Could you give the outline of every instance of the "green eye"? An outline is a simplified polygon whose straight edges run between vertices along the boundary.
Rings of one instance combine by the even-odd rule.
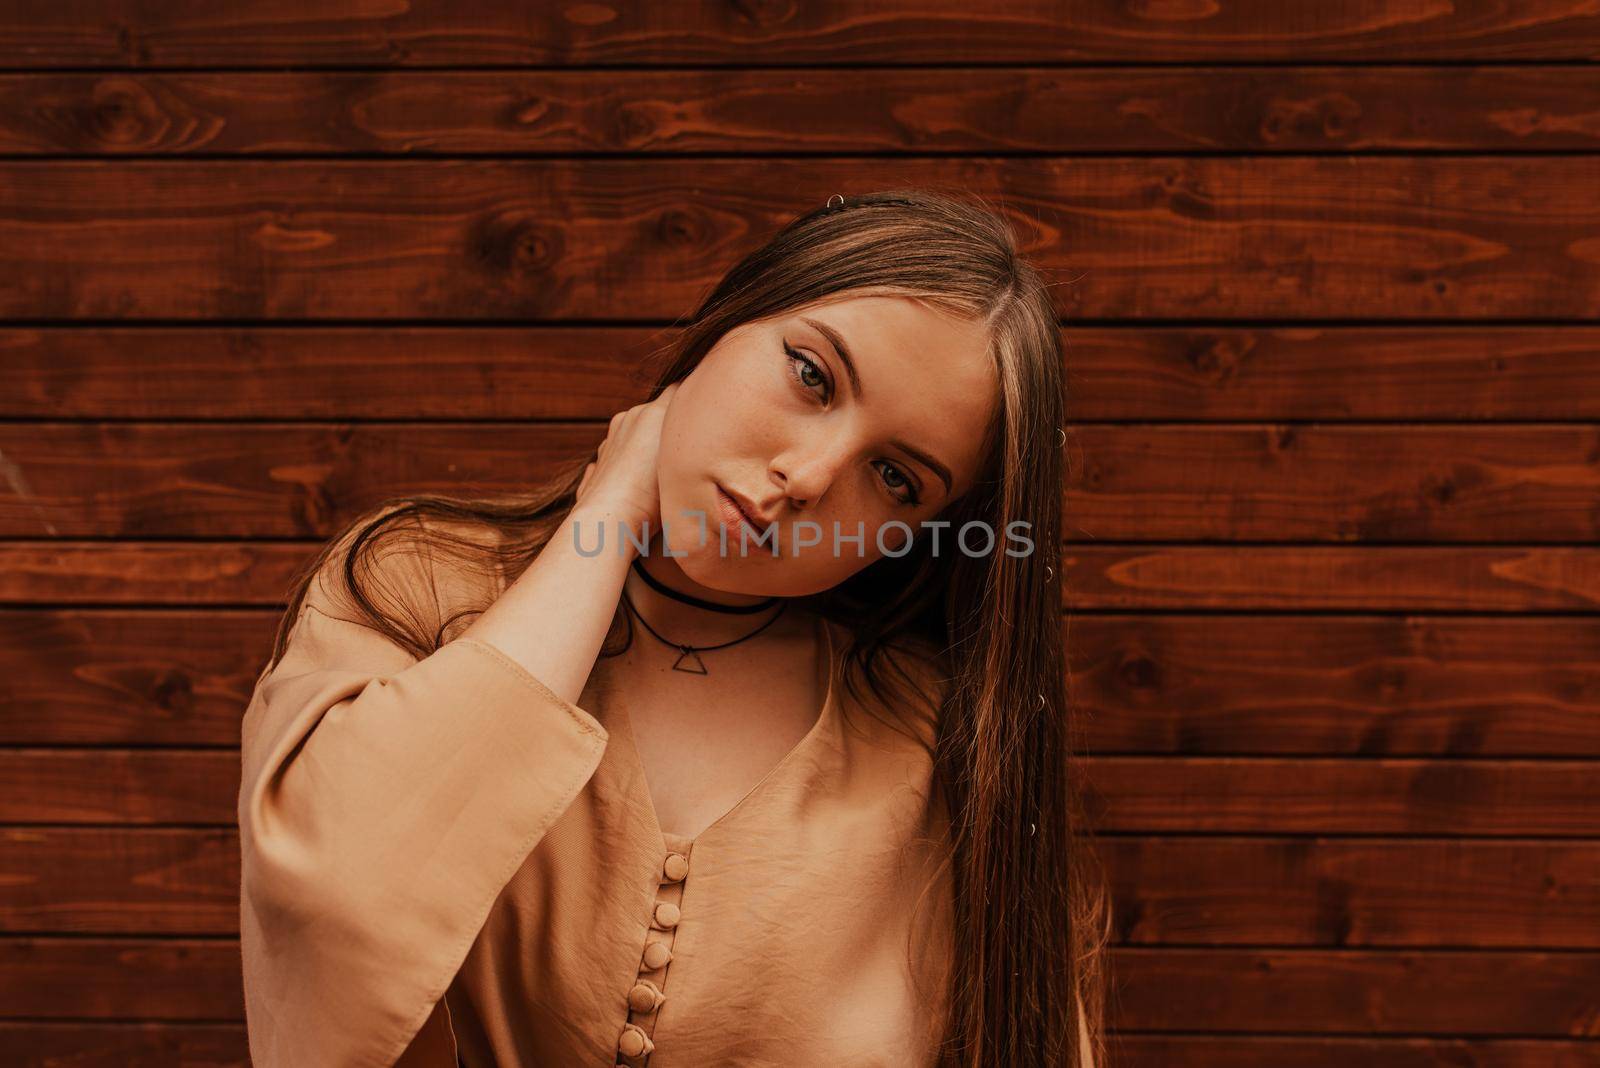
[[[892,465],[886,464],[883,469],[896,481],[892,481],[888,478],[885,480],[891,490],[897,490],[903,487],[909,492],[903,496],[896,492],[896,499],[909,506],[916,506],[919,502],[919,498],[912,483],[905,475]]]
[[[791,363],[791,372],[801,387],[809,392],[814,392],[817,385],[827,386],[827,376],[815,363],[784,342],[783,348]],[[807,372],[817,377],[816,381],[807,380]],[[796,361],[802,366],[795,368]]]

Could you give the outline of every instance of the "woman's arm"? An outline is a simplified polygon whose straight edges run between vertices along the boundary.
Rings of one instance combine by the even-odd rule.
[[[576,506],[536,559],[460,637],[485,642],[507,655],[564,700],[575,700],[585,685],[614,616],[635,550],[618,528],[632,520],[602,505],[580,506]],[[584,548],[591,552],[604,529],[603,551],[589,558],[578,553],[573,530],[581,530]]]
[[[365,625],[343,619],[328,591],[336,587],[340,554],[313,580],[282,659],[259,678],[242,723],[238,812],[241,854],[241,944],[251,1056],[256,1068],[392,1065],[432,1015],[447,1050],[451,1039],[440,1001],[503,886],[592,776],[609,736],[589,712],[573,703],[590,671],[617,602],[628,561],[610,551],[588,559],[573,553],[567,531],[463,634],[420,661]],[[378,567],[383,584],[440,599],[451,593],[427,557],[391,552]]]
[[[337,617],[328,593],[337,589],[341,551],[314,577],[283,658],[259,678],[242,723],[242,771],[238,809],[241,855],[241,945],[251,1057],[256,1068],[316,1065],[380,1068],[455,1060],[444,995],[505,884],[596,771],[609,735],[592,715],[572,702],[581,694],[616,608],[631,559],[631,541],[586,558],[573,546],[572,522],[623,522],[637,532],[659,516],[658,467],[660,427],[676,385],[616,416],[577,489],[573,511],[533,563],[459,636],[420,660],[362,624]],[[423,594],[443,616],[446,597],[422,541],[411,556],[391,552],[383,561],[392,587]]]

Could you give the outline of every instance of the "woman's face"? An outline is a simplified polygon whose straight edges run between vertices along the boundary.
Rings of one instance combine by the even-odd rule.
[[[659,466],[661,510],[674,563],[690,580],[708,589],[758,597],[806,595],[828,589],[884,555],[878,543],[890,551],[970,488],[980,462],[980,440],[997,401],[997,379],[988,352],[988,338],[978,325],[899,296],[852,296],[831,299],[736,328],[723,336],[679,386],[663,422]],[[756,531],[742,533],[724,511],[723,490],[756,512]],[[940,530],[940,552],[956,551],[953,530]]]

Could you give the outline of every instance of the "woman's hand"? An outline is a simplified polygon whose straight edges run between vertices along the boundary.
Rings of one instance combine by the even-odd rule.
[[[661,522],[658,465],[662,422],[680,383],[674,382],[666,387],[658,397],[617,413],[611,418],[607,437],[599,446],[596,459],[587,466],[577,490],[574,508],[593,509],[630,524],[637,536],[658,529]]]

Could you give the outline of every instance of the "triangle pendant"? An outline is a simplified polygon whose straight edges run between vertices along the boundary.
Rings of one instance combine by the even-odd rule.
[[[674,670],[705,675],[709,673],[700,658],[693,648],[688,646],[681,646],[682,654],[673,665]],[[687,662],[693,666],[682,666]]]

